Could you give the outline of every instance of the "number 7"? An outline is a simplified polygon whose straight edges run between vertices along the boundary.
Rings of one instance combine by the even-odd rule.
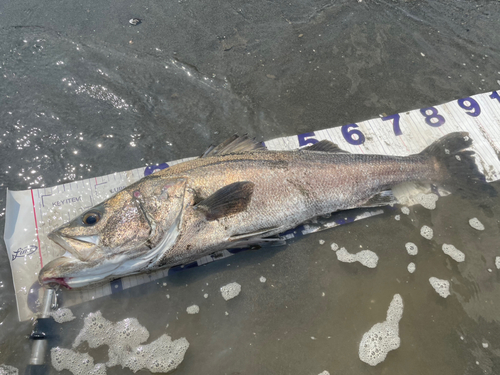
[[[395,135],[398,136],[402,135],[402,132],[399,124],[400,116],[399,114],[396,114],[388,116],[382,118],[382,122],[383,121],[393,120],[393,127]]]

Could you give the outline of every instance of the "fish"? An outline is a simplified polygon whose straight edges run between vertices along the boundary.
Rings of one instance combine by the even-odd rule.
[[[65,254],[47,263],[39,273],[39,282],[44,285],[58,284],[70,288],[77,288],[129,275],[182,265],[227,248],[236,248],[280,240],[279,234],[291,229],[312,218],[358,207],[378,207],[398,202],[391,189],[406,182],[423,182],[432,183],[465,197],[494,196],[496,192],[478,169],[471,150],[472,140],[466,132],[449,133],[419,153],[407,156],[391,156],[348,153],[330,141],[324,140],[306,147],[290,151],[272,151],[247,136],[234,136],[215,147],[211,146],[201,157],[177,164],[142,178],[74,219],[51,232],[47,237],[65,250]]]

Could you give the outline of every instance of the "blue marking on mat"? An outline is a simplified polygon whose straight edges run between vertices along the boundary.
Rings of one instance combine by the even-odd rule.
[[[170,166],[166,163],[161,163],[163,164],[159,164],[146,167],[144,171],[144,176],[147,176],[155,172],[156,171],[164,169],[169,167]]]
[[[123,286],[122,281],[121,279],[118,279],[111,281],[110,286],[111,284],[111,290],[112,294],[115,293],[119,292],[123,290]]]
[[[304,225],[299,225],[299,226],[279,234],[279,236],[285,236],[291,234],[295,234],[295,236],[299,236],[303,235],[302,231],[305,229]]]
[[[174,273],[176,273],[185,269],[197,267],[198,266],[197,262],[193,262],[185,265],[176,266],[169,269],[168,272],[169,274]]]

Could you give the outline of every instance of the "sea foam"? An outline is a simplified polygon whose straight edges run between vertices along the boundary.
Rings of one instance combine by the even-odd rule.
[[[237,296],[238,296],[241,291],[241,285],[236,282],[234,282],[226,285],[220,288],[220,289],[222,296],[226,301],[236,297]]]
[[[389,351],[397,349],[400,345],[399,328],[399,322],[402,317],[403,311],[403,300],[399,294],[395,294],[390,304],[387,313],[385,322],[375,324],[370,330],[363,335],[359,348],[359,358],[364,362],[372,366],[374,366],[384,361]]]
[[[98,312],[88,314],[84,321],[84,326],[73,342],[73,349],[53,348],[51,352],[52,364],[57,370],[67,369],[76,375],[85,374],[99,375],[106,374],[106,368],[118,365],[130,368],[134,373],[144,368],[154,373],[159,372],[165,373],[174,370],[183,361],[185,353],[189,347],[189,343],[184,337],[173,341],[168,335],[164,334],[154,341],[148,344],[143,344],[150,337],[147,329],[139,324],[136,318],[130,318],[114,323],[104,318],[99,310]],[[103,345],[108,345],[108,363],[94,365],[93,359],[89,354],[76,351],[79,345],[87,341],[89,348],[96,348]]]
[[[377,254],[372,251],[368,250],[363,250],[355,254],[350,253],[343,247],[336,252],[339,261],[348,263],[359,262],[363,265],[369,268],[375,268],[378,262],[378,258]]]
[[[421,236],[429,240],[432,239],[433,235],[433,229],[426,225],[423,225],[420,231]]]
[[[70,309],[66,308],[60,308],[58,309],[50,312],[49,315],[58,323],[62,323],[70,321],[75,319],[75,317]]]
[[[477,218],[473,218],[469,220],[469,225],[473,228],[477,230],[482,231],[486,228],[484,226]]]
[[[449,290],[450,286],[450,285],[449,281],[441,279],[439,279],[435,277],[430,277],[429,281],[431,285],[434,289],[441,297],[446,298],[451,294]]]
[[[443,252],[448,255],[454,260],[457,262],[463,262],[465,259],[465,254],[454,246],[450,244],[443,244],[442,247]]]

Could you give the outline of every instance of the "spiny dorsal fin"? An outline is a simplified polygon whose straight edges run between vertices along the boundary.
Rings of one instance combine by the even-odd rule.
[[[245,210],[250,202],[254,187],[254,183],[246,181],[241,182],[237,182],[226,186],[220,189],[207,198],[197,204],[197,205],[193,208],[205,213],[206,219],[210,221],[241,212]]]
[[[312,145],[302,148],[301,149],[301,150],[312,151],[317,151],[335,153],[350,153],[346,151],[341,149],[334,143],[328,140],[322,140]]]
[[[257,143],[254,139],[250,139],[247,134],[240,136],[236,134],[216,146],[210,146],[201,157],[217,156],[235,153],[247,152],[252,151],[264,150],[267,148],[261,143]]]

